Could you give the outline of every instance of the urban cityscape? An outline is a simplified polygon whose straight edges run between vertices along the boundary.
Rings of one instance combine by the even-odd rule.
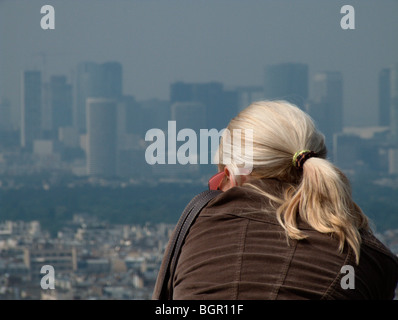
[[[152,99],[141,101],[123,93],[123,65],[117,61],[95,62],[87,61],[78,64],[73,75],[51,75],[47,80],[41,70],[22,70],[20,86],[20,123],[17,128],[11,124],[11,108],[15,108],[3,94],[0,104],[0,221],[0,299],[150,299],[165,247],[183,206],[196,191],[206,187],[208,178],[215,172],[215,166],[199,164],[150,165],[145,160],[145,151],[150,142],[144,138],[148,130],[158,128],[167,133],[168,120],[175,121],[178,129],[187,128],[195,130],[215,128],[221,130],[241,110],[254,101],[266,99],[282,99],[290,101],[309,113],[325,136],[330,159],[354,181],[354,188],[365,181],[366,187],[381,187],[392,194],[398,189],[398,63],[380,70],[378,79],[379,117],[378,126],[366,127],[345,127],[343,119],[344,78],[339,71],[318,72],[311,79],[308,64],[289,62],[266,66],[264,70],[264,83],[254,86],[229,87],[220,82],[174,82],[170,84],[170,96],[168,100]],[[93,205],[101,200],[99,189],[116,190],[113,198],[108,202],[117,201],[121,189],[136,190],[144,186],[152,189],[156,196],[136,208],[133,215],[114,203],[115,211],[108,215]],[[373,217],[378,236],[394,253],[398,255],[398,224],[396,206],[390,203],[394,198],[382,193],[377,201],[392,206],[388,216]],[[77,198],[46,208],[47,204],[67,189],[78,190],[79,196],[87,201],[85,190],[93,190],[92,207],[79,207]],[[42,265],[53,265],[55,272],[55,290],[45,290],[40,287]],[[181,190],[186,190],[184,197],[177,200],[179,206],[170,208],[166,198],[175,199]],[[140,200],[135,190],[130,198],[122,198],[131,205]],[[160,198],[159,188],[170,191],[176,186],[181,189]],[[13,196],[17,197],[23,194],[24,198],[12,203]],[[309,85],[314,86],[314,93],[310,96]],[[28,206],[35,202],[39,207]],[[37,218],[32,212],[39,212]]]
[[[207,128],[223,129],[234,116],[253,101],[267,99],[282,99],[290,101],[309,113],[325,136],[330,158],[343,170],[351,172],[371,171],[393,178],[398,172],[398,147],[397,82],[398,64],[380,70],[378,82],[379,94],[379,125],[370,127],[343,127],[343,78],[341,73],[336,71],[315,73],[313,79],[309,79],[309,66],[302,63],[284,63],[265,67],[263,85],[227,88],[220,82],[197,83],[175,82],[170,85],[170,100],[151,99],[137,102],[133,95],[124,95],[122,91],[123,69],[121,63],[115,62],[96,63],[92,62],[81,62],[76,68],[75,77],[69,80],[67,75],[53,75],[44,84],[42,72],[38,70],[26,70],[21,73],[21,116],[18,129],[13,127],[11,119],[11,108],[14,108],[3,94],[0,104],[0,139],[1,144],[0,173],[4,175],[21,175],[56,170],[77,176],[126,177],[135,179],[153,177],[173,178],[183,175],[198,178],[202,172],[197,166],[176,166],[176,171],[167,166],[151,166],[146,163],[144,153],[149,143],[145,138],[146,131],[157,127],[166,133],[169,119],[176,122],[177,129],[190,128],[196,131]],[[309,96],[309,83],[314,85],[313,96]]]

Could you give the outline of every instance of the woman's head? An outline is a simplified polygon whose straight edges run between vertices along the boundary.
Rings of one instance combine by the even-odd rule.
[[[297,218],[298,216],[319,232],[331,234],[339,240],[341,251],[346,242],[351,246],[359,262],[359,257],[361,238],[358,230],[368,228],[368,220],[357,205],[352,200],[349,182],[342,172],[326,159],[326,148],[323,134],[317,130],[310,116],[295,106],[285,101],[259,101],[252,104],[237,115],[229,124],[227,128],[232,138],[226,139],[222,137],[218,151],[219,169],[225,171],[232,185],[240,185],[244,182],[277,203],[277,219],[285,230],[288,237],[295,239],[302,239],[307,236],[298,228]],[[278,199],[251,184],[251,179],[272,178],[287,182],[287,187],[282,198]],[[247,142],[248,136],[242,135],[241,139],[233,139],[234,132],[244,132],[250,130],[250,141],[251,150],[242,147]],[[239,164],[243,162],[252,169],[249,176],[239,175]],[[224,157],[226,152],[232,152],[232,156]],[[229,158],[229,163],[223,162],[224,158]],[[300,166],[294,160],[299,160]]]
[[[323,134],[316,130],[315,126],[311,118],[304,112],[297,107],[285,101],[259,101],[253,103],[231,120],[227,128],[231,135],[231,139],[222,139],[219,148],[219,161],[221,169],[227,168],[232,174],[237,173],[235,160],[242,160],[246,165],[252,168],[251,176],[254,178],[275,178],[289,182],[298,182],[301,173],[292,164],[292,159],[296,152],[303,150],[311,150],[315,152],[318,157],[326,158],[326,150]],[[247,152],[245,148],[235,146],[233,136],[237,129],[244,133],[247,129],[252,131],[251,152]],[[225,150],[239,150],[241,156],[234,154],[227,159],[231,159],[228,164],[223,161],[225,157]],[[242,140],[242,144],[248,144],[244,140],[250,138],[246,135]]]

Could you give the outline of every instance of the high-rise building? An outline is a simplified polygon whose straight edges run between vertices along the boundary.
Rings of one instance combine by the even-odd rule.
[[[170,101],[172,104],[176,102],[201,102],[206,108],[206,124],[207,128],[211,128],[222,129],[226,127],[231,119],[235,116],[238,110],[238,95],[237,91],[231,90],[225,90],[222,83],[217,82],[197,83],[174,82],[170,88]]]
[[[195,100],[194,90],[196,85],[192,83],[176,82],[170,85],[170,101],[171,103],[178,102],[187,102]]]
[[[22,75],[21,92],[21,147],[31,150],[33,145],[33,140],[41,138],[41,118],[42,114],[41,110],[42,106],[42,94],[41,71],[24,71]]]
[[[389,154],[389,173],[394,174],[398,174],[398,62],[391,67],[390,82],[391,80],[390,89],[391,98],[390,103],[391,103],[390,108],[390,123],[391,143],[391,147]]]
[[[143,130],[143,113],[138,102],[137,102],[133,96],[129,95],[124,95],[120,100],[119,107],[117,107],[123,111],[119,112],[118,110],[118,130],[127,133],[131,134],[144,135]],[[163,120],[168,119],[166,116]]]
[[[176,128],[177,132],[183,129],[188,128],[194,130],[198,134],[200,133],[200,129],[206,128],[206,108],[203,103],[197,102],[176,102],[171,107],[171,119],[176,121]]]
[[[74,126],[82,133],[86,133],[86,102],[87,98],[92,97],[98,97],[100,94],[100,69],[97,63],[91,62],[83,62],[78,64],[75,77],[74,111],[73,113],[74,119]]]
[[[100,65],[101,73],[101,81],[100,85],[101,87],[100,91],[101,96],[105,98],[116,99],[120,99],[122,96],[123,77],[122,74],[122,65],[118,62],[106,62]]]
[[[128,125],[129,131],[132,132],[132,125],[138,121],[141,121],[141,124],[137,126],[140,130],[142,136],[144,137],[146,133],[149,129],[156,128],[163,130],[167,130],[168,126],[167,122],[170,118],[171,111],[170,108],[170,101],[166,100],[154,99],[145,100],[139,101],[139,105],[136,112],[131,108],[127,110],[127,117],[130,121]]]
[[[117,176],[126,177],[133,177],[135,178],[145,176],[149,171],[149,166],[145,160],[145,147],[141,144],[143,137],[144,120],[151,119],[151,120],[156,117],[162,115],[159,109],[149,112],[145,118],[138,102],[131,96],[127,95],[118,100],[117,107],[117,153],[116,172]],[[168,116],[163,116],[162,120],[164,124],[167,123]],[[148,124],[150,128],[155,128],[157,127],[152,125]]]
[[[90,62],[80,62],[77,67],[75,79],[74,113],[74,124],[82,134],[86,132],[86,102],[88,98],[97,98],[120,99],[122,95],[122,67],[120,63],[116,62],[108,62],[101,64]]]
[[[252,103],[256,101],[264,100],[264,88],[261,86],[240,86],[235,88],[235,92],[236,90],[238,94],[238,112],[244,109]]]
[[[52,127],[53,131],[57,134],[60,127],[68,127],[72,126],[72,86],[69,84],[67,82],[66,76],[53,76],[50,78],[49,89],[49,100],[52,119]]]
[[[11,105],[9,101],[7,99],[3,98],[1,99],[0,100],[0,131],[7,131],[12,129],[11,123]]]
[[[329,152],[333,150],[333,135],[342,131],[343,127],[343,83],[342,74],[339,72],[321,72],[314,75],[314,91],[312,100],[308,105],[308,110],[307,110],[314,119],[319,130],[325,135],[327,148],[328,147]]]
[[[391,97],[390,93],[391,87],[390,75],[391,71],[389,68],[385,68],[380,71],[378,81],[378,91],[379,113],[379,126],[390,126],[390,111]]]
[[[181,129],[192,129],[196,134],[197,139],[195,143],[199,144],[195,150],[190,150],[189,154],[184,154],[185,156],[189,156],[192,162],[200,163],[200,152],[204,152],[200,148],[200,129],[206,128],[206,106],[200,102],[176,102],[171,107],[171,119],[176,122],[176,127],[177,137]],[[163,172],[163,173],[172,174],[182,177],[197,176],[199,172],[205,170],[208,166],[201,164],[200,166],[197,164],[191,164],[187,166],[176,164],[178,165],[169,165],[167,169],[172,169],[168,172]],[[184,142],[178,141],[176,145],[176,152],[175,156],[178,157],[178,151],[181,145],[185,143],[189,139],[193,139],[190,137],[184,137]],[[153,173],[162,175],[162,170],[158,168]],[[209,155],[210,144],[207,151]],[[210,163],[212,158],[206,160]]]
[[[116,173],[117,135],[117,130],[116,126],[117,120],[117,102],[114,100],[102,98],[87,98],[87,105],[87,174],[95,176],[114,176]]]
[[[281,63],[283,64],[270,65],[265,68],[264,86],[264,95],[266,99],[271,99],[276,100],[276,99],[289,101],[303,109],[308,97],[308,65],[301,63]]]
[[[390,105],[390,125],[392,141],[397,147],[398,149],[398,62],[391,67],[391,71],[390,80],[391,81],[390,88],[390,98],[391,96]]]

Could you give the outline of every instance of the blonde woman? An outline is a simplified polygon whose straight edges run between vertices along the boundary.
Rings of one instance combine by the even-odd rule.
[[[227,128],[232,135],[237,131],[252,130],[252,152],[225,157],[225,150],[244,150],[244,148],[234,148],[237,139],[221,139],[218,157],[219,161],[218,188],[223,191],[208,203],[200,213],[191,227],[180,252],[174,275],[170,282],[173,299],[393,299],[398,279],[398,260],[372,233],[365,215],[352,199],[349,182],[342,172],[326,159],[324,137],[315,127],[310,117],[297,107],[285,101],[260,101],[252,104],[232,119]],[[238,163],[250,164],[251,174],[241,174]],[[225,158],[229,159],[228,163],[222,163]]]

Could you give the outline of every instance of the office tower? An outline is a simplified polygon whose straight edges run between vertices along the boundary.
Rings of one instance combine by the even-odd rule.
[[[206,128],[206,108],[203,103],[197,102],[176,102],[171,107],[171,119],[176,121],[176,128],[177,132],[183,129],[188,128],[193,130],[199,135],[201,129]]]
[[[170,91],[170,99],[171,103],[178,102],[185,102],[192,101],[195,99],[194,92],[195,84],[190,83],[178,82],[174,82],[176,83],[171,84]]]
[[[206,124],[207,128],[215,128],[219,130],[225,128],[231,119],[236,115],[238,108],[238,92],[231,90],[225,90],[222,83],[217,82],[199,83],[192,83],[176,82],[171,85],[170,90],[170,100],[172,104],[176,102],[201,102],[206,108]]]
[[[389,174],[398,174],[398,62],[391,67],[390,82],[391,80],[390,89],[391,98],[390,103],[390,123],[391,143],[391,147],[389,154]]]
[[[89,175],[100,176],[114,176],[116,168],[117,138],[117,131],[116,127],[117,115],[117,102],[114,100],[102,98],[87,98],[87,171]]]
[[[391,70],[389,68],[385,68],[380,71],[378,81],[378,91],[379,113],[379,126],[390,126],[390,109],[391,99],[390,92],[391,88],[390,77]]]
[[[390,94],[391,98],[390,103],[390,125],[392,140],[392,141],[398,148],[398,63],[397,63],[391,67],[391,73],[390,78],[391,82],[390,87]]]
[[[265,70],[264,95],[266,99],[281,100],[286,100],[297,105],[298,106],[303,109],[308,97],[308,65],[300,63],[284,63],[280,64],[272,65],[266,67]]]
[[[58,139],[65,147],[70,148],[78,148],[79,146],[79,134],[76,128],[74,127],[60,127],[58,131]]]
[[[93,62],[83,62],[78,64],[76,72],[75,83],[74,112],[74,124],[82,134],[86,132],[86,100],[89,98],[98,98],[119,99],[122,95],[122,67],[120,63],[116,62],[107,62],[102,64],[98,64]]]
[[[334,136],[334,143],[333,141],[334,148],[333,152],[334,156],[334,163],[344,170],[358,170],[359,167],[358,164],[361,160],[362,155],[361,150],[366,144],[362,138],[358,135],[342,133],[339,133]]]
[[[314,92],[313,99],[316,104],[321,104],[323,108],[322,112],[324,117],[324,123],[326,134],[331,134],[341,132],[343,127],[343,83],[342,74],[339,72],[324,72],[318,73],[314,76]]]
[[[252,103],[256,101],[260,101],[265,99],[264,96],[264,88],[261,86],[240,86],[233,89],[237,92],[238,96],[238,112],[244,109]]]
[[[24,71],[22,75],[21,92],[21,147],[32,150],[33,140],[41,138],[41,120],[42,96],[41,71]]]
[[[11,123],[11,107],[10,103],[7,99],[3,98],[1,99],[0,100],[0,131],[7,131],[12,129]]]
[[[315,121],[317,127],[325,136],[327,149],[330,157],[333,157],[332,150],[333,152],[333,135],[342,131],[343,127],[343,82],[341,72],[321,72],[314,75],[314,89],[313,98],[307,105],[307,111]]]
[[[140,117],[142,122],[140,127],[143,133],[140,135],[144,137],[147,131],[153,128],[158,128],[162,130],[167,130],[168,126],[168,120],[170,120],[171,111],[170,108],[170,101],[166,100],[154,99],[145,100],[139,101],[137,110],[139,110],[138,119],[132,121],[139,121]],[[131,112],[132,109],[129,110],[131,111],[127,113],[130,119],[134,117],[137,118],[137,115]]]
[[[100,97],[100,69],[97,63],[89,62],[83,62],[78,64],[76,74],[75,85],[74,108],[74,125],[78,130],[79,132],[84,133],[86,132],[86,102],[87,98],[92,97]]]
[[[116,174],[122,177],[132,177],[137,178],[145,175],[150,170],[145,160],[145,148],[141,143],[144,136],[142,133],[143,123],[142,111],[133,96],[122,96],[122,98],[118,100],[117,107],[117,151]],[[154,112],[149,114],[149,118],[153,118],[158,113]],[[168,117],[164,117],[162,122],[167,122]]]
[[[233,90],[224,90],[221,100],[219,104],[220,107],[216,109],[214,114],[215,120],[213,126],[210,126],[210,128],[216,128],[221,129],[226,128],[229,123],[237,114],[239,110],[238,107],[239,96],[237,91]],[[208,120],[211,125],[211,123],[213,110],[208,110]]]
[[[117,62],[107,62],[100,65],[101,71],[101,96],[105,98],[114,99],[120,99],[122,96],[122,87],[123,83],[122,78],[122,65]]]
[[[64,127],[68,127],[72,126],[72,86],[69,84],[67,82],[66,76],[53,76],[50,78],[49,89],[49,101],[51,113],[52,127],[54,133],[58,135],[59,128]]]
[[[139,135],[144,136],[143,127],[143,113],[140,107],[140,104],[136,101],[134,97],[130,95],[126,95],[121,97],[119,109],[122,109],[122,112],[118,112],[118,128],[126,133],[131,134],[135,134]],[[163,120],[164,122],[169,117],[165,117]]]

